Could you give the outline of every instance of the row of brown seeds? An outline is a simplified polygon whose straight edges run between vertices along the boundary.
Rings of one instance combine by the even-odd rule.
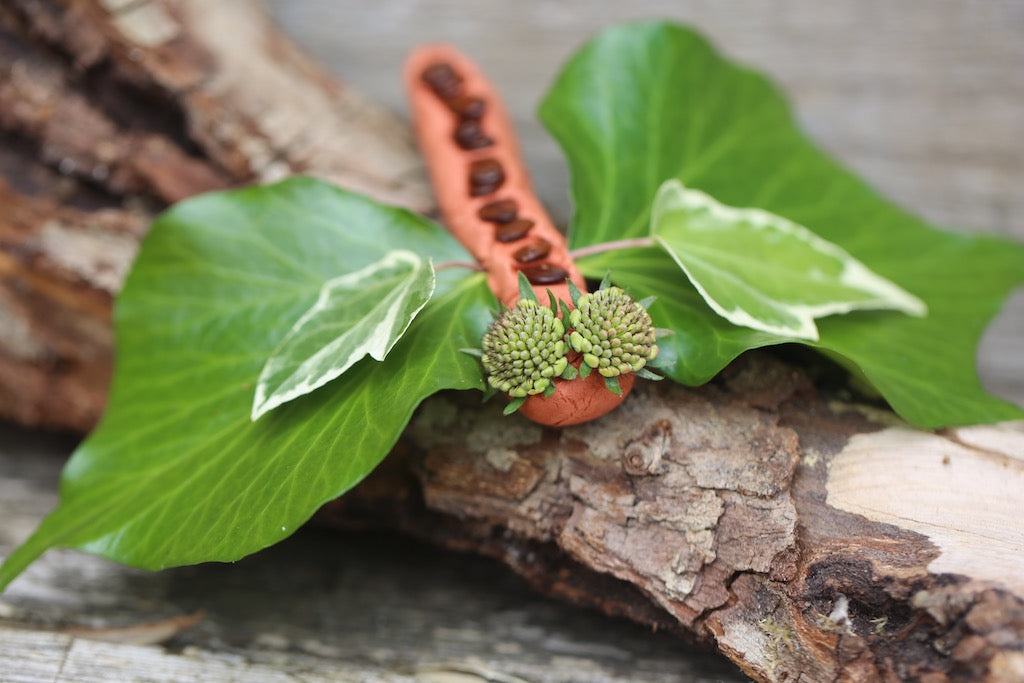
[[[463,78],[447,63],[437,63],[426,68],[421,75],[422,80],[446,105],[457,116],[457,123],[452,136],[455,143],[463,150],[470,151],[492,146],[496,142],[484,133],[481,121],[486,112],[486,104],[483,99],[463,93]],[[493,224],[495,239],[502,243],[511,243],[525,238],[535,221],[518,216],[518,206],[515,200],[506,198],[490,201],[479,209],[478,216],[482,221]],[[542,262],[550,253],[551,245],[547,240],[539,239],[516,250],[513,255],[523,273],[532,284],[552,284],[564,281],[569,275],[564,269],[552,264]],[[495,158],[482,158],[469,163],[468,188],[470,197],[483,197],[496,194],[505,180],[504,169]]]

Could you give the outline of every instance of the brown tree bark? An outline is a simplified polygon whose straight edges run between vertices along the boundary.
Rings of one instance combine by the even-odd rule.
[[[152,216],[167,204],[205,190],[275,179],[298,172],[318,175],[383,200],[421,210],[430,209],[430,195],[408,132],[399,119],[331,78],[277,32],[257,2],[248,1],[154,0],[147,2],[72,0],[41,2],[14,0],[0,4],[0,416],[28,425],[87,431],[101,415],[112,361],[110,305]]]
[[[924,433],[910,429],[885,410],[831,399],[786,363],[755,353],[696,391],[665,383],[640,387],[619,410],[597,423],[561,430],[545,429],[460,396],[438,396],[423,407],[397,450],[366,483],[321,514],[329,523],[399,529],[456,548],[499,557],[545,592],[712,643],[757,680],[1024,680],[1024,541],[1018,520],[1024,481],[1024,425]],[[252,1],[11,0],[0,6],[0,414],[25,424],[86,431],[101,412],[112,360],[111,303],[153,213],[196,192],[310,172],[418,211],[430,209],[429,194],[404,126],[326,75],[276,32]]]
[[[321,512],[328,522],[397,528],[445,545],[498,557],[543,591],[659,628],[678,628],[718,648],[758,681],[1024,680],[1024,570],[1020,563],[1024,537],[1019,521],[1024,480],[1024,422],[930,433],[912,430],[884,408],[823,398],[801,371],[768,355],[747,354],[708,386],[692,390],[667,382],[641,385],[623,406],[595,423],[561,430],[546,429],[459,395],[437,397],[423,406],[400,447],[368,481]]]

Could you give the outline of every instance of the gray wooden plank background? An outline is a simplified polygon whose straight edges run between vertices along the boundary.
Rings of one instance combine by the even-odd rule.
[[[450,41],[474,57],[500,86],[519,128],[526,158],[542,200],[561,224],[570,216],[567,173],[560,151],[533,116],[541,96],[566,58],[599,28],[624,20],[666,18],[692,24],[710,37],[724,52],[767,73],[788,92],[800,121],[812,138],[894,200],[938,224],[1024,237],[1024,1],[902,0],[774,0],[631,0],[521,0],[517,2],[469,2],[454,0],[397,0],[377,2],[340,2],[336,0],[268,0],[269,7],[289,34],[341,78],[402,113],[406,109],[399,77],[403,56],[419,42]],[[989,389],[1024,405],[1024,292],[1017,292],[984,339],[978,364]]]

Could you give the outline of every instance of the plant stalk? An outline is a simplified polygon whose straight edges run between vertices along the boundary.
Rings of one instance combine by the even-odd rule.
[[[653,238],[649,237],[643,237],[605,242],[577,249],[570,252],[570,256],[575,260],[589,256],[619,249],[638,248],[650,247],[655,245]]]

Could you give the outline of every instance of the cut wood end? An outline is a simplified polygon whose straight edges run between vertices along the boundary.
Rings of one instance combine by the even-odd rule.
[[[1024,568],[1019,559],[1024,556],[1024,527],[1020,522],[1021,494],[1024,489],[1024,421],[991,426],[959,429],[937,434],[893,426],[875,433],[855,435],[831,463],[827,484],[829,506],[924,535],[936,546],[940,554],[927,565],[930,572],[955,574],[996,583],[1024,597]]]

